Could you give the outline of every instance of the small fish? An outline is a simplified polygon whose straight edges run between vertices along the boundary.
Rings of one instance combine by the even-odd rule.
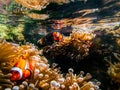
[[[55,31],[57,32],[53,31],[55,32],[51,32],[45,36],[39,39],[38,42],[40,45],[50,45],[54,43],[54,42],[58,42],[63,41],[63,35],[59,32]]]
[[[53,40],[56,42],[63,41],[63,35],[61,33],[57,32],[53,32]]]
[[[15,67],[12,67],[10,72],[12,75],[10,78],[10,80],[15,81],[20,80],[24,80],[29,77],[30,77],[30,76],[32,73],[33,67],[32,63],[31,63],[26,60],[25,59],[23,56],[20,56],[19,60],[18,60],[14,66]]]

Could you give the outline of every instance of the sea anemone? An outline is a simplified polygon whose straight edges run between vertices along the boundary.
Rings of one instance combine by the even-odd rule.
[[[65,39],[61,42],[54,43],[51,45],[45,46],[43,49],[43,53],[47,58],[51,58],[53,59],[60,56],[62,57],[63,56],[71,57],[71,59],[80,60],[82,59],[89,54],[89,48],[90,48],[92,44],[92,39],[96,36],[91,32],[79,30],[73,30],[71,34],[70,35],[70,36],[62,38]]]
[[[35,10],[41,10],[46,7],[49,3],[48,1],[50,0],[15,0],[16,2],[22,4],[22,6],[23,6],[27,8]]]
[[[115,57],[119,60],[119,62],[113,64],[111,63],[109,68],[108,69],[108,73],[112,80],[120,84],[120,58],[120,54],[116,53],[113,53]]]
[[[15,0],[16,2],[22,4],[22,6],[23,6],[30,9],[37,10],[41,10],[45,8],[46,8],[47,5],[49,5],[49,3],[54,3],[52,2],[60,4],[65,3],[70,3],[68,2],[72,0]]]
[[[27,15],[27,16],[33,19],[40,20],[38,19],[43,20],[44,20],[48,18],[49,16],[45,14],[40,14],[34,13],[30,13],[28,14]]]
[[[19,46],[19,45],[4,41],[1,40],[0,43],[1,46],[0,49],[2,52],[0,55],[3,55],[3,57],[1,56],[0,62],[4,63],[9,62],[7,63],[11,63],[11,58],[12,56],[12,60],[18,61],[20,56],[22,55],[25,58],[23,59],[30,61],[28,62],[32,62],[33,66],[31,77],[24,79],[26,80],[12,81],[10,80],[11,74],[9,71],[10,71],[11,68],[8,68],[9,70],[8,72],[4,73],[4,70],[1,70],[2,66],[0,69],[0,89],[4,89],[6,90],[10,89],[16,90],[20,89],[21,90],[34,90],[32,89],[39,90],[59,90],[80,90],[78,89],[84,90],[88,90],[90,89],[95,90],[99,88],[99,84],[101,84],[97,82],[96,84],[94,81],[88,81],[91,77],[92,76],[88,73],[85,77],[83,74],[83,71],[81,71],[79,75],[74,74],[74,72],[72,68],[69,69],[67,74],[65,76],[61,73],[60,72],[59,68],[57,68],[55,63],[50,67],[47,60],[44,56],[39,55],[40,53],[40,52],[33,44],[27,43],[29,44]],[[12,66],[16,63],[12,63],[11,66]],[[7,53],[10,51],[11,51],[11,53]],[[9,49],[7,48],[8,46],[9,48]]]
[[[16,44],[8,42],[2,39],[0,41],[0,52],[1,50],[0,57],[0,63],[1,69],[8,70],[16,63],[17,59],[18,55],[19,57],[20,51],[20,46]]]

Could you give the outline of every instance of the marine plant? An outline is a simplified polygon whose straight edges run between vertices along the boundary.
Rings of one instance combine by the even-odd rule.
[[[50,65],[45,57],[40,54],[40,52],[33,44],[27,43],[29,44],[19,46],[19,45],[14,43],[8,42],[4,40],[1,40],[0,43],[1,46],[0,47],[1,52],[0,55],[0,60],[1,64],[3,64],[1,68],[0,66],[0,89],[5,89],[22,90],[87,90],[91,89],[94,90],[98,90],[99,88],[99,82],[88,81],[91,77],[91,76],[88,72],[84,77],[83,72],[82,70],[79,75],[74,74],[73,68],[72,70],[71,68],[67,71],[69,72],[65,75],[63,75],[60,71],[58,67],[57,69],[55,62],[51,67]],[[11,69],[18,60],[21,55],[25,58],[22,59],[28,60],[30,62],[34,61],[36,63],[31,63],[35,65],[34,66],[32,72],[31,77],[24,79],[26,80],[12,81],[10,79],[11,75],[10,71]],[[7,71],[5,71],[5,67],[7,67]]]

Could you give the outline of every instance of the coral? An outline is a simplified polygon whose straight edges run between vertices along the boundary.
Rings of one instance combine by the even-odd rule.
[[[22,6],[28,8],[26,9],[30,9],[27,11],[36,10],[41,11],[43,9],[47,7],[47,5],[49,5],[51,3],[56,3],[60,4],[64,3],[68,3],[69,0],[15,0],[15,2],[22,5]],[[31,13],[25,12],[27,13],[22,13],[25,15],[33,19],[44,20],[50,17],[48,16],[50,15],[45,14]],[[21,12],[18,12],[19,15]],[[16,11],[20,11],[22,10],[18,10]],[[17,12],[14,10],[13,10],[13,11]]]
[[[70,1],[70,0],[48,0],[51,2],[61,4],[65,3],[69,3]],[[72,1],[70,2],[74,2],[74,0],[71,0]]]
[[[1,28],[0,26],[0,38],[2,38],[11,40],[15,39],[19,41],[25,40],[24,39],[24,37],[22,33],[24,29],[24,24],[20,24],[17,26],[16,27],[5,24],[0,24]]]
[[[51,45],[46,46],[43,48],[43,52],[46,57],[54,59],[55,58],[61,56],[59,57],[64,56],[71,57],[71,59],[80,60],[84,58],[84,57],[88,55],[89,51],[90,46],[91,48],[92,40],[95,36],[92,32],[80,30],[75,29],[77,30],[73,30],[73,31],[70,36],[66,37],[64,37],[62,42],[54,43],[50,46]]]
[[[16,2],[22,4],[22,6],[35,10],[41,10],[45,8],[46,8],[47,5],[49,5],[49,3],[56,3],[61,4],[65,3],[74,2],[74,0],[70,1],[72,0],[24,0],[26,1],[22,0],[15,0]]]
[[[49,4],[49,0],[25,0],[27,1],[21,0],[15,0],[16,2],[22,4],[22,6],[35,10],[42,10],[43,8],[47,8],[45,7]]]
[[[119,60],[119,62],[113,64],[111,63],[109,68],[108,69],[108,73],[111,78],[111,79],[120,84],[120,58],[120,54],[116,53],[113,53],[115,57]]]
[[[27,16],[33,19],[35,19],[40,20],[38,19],[43,20],[44,20],[48,18],[49,16],[45,14],[40,14],[34,13],[31,13],[27,14]]]
[[[18,90],[18,89],[23,90],[41,90],[39,89],[44,90],[80,90],[78,89],[84,90],[88,90],[90,89],[95,90],[99,89],[99,84],[101,83],[91,81],[87,81],[91,78],[91,76],[88,72],[85,77],[83,74],[83,71],[81,71],[79,75],[74,74],[74,73],[73,69],[70,68],[65,76],[62,74],[60,72],[59,68],[57,68],[55,63],[50,67],[47,60],[44,56],[40,55],[39,56],[40,52],[33,44],[27,43],[29,44],[19,46],[19,45],[11,43],[4,41],[1,40],[0,45],[1,43],[1,45],[0,49],[2,53],[0,55],[0,62],[3,63],[9,63],[11,62],[11,58],[12,56],[12,60],[18,60],[21,55],[27,60],[32,63],[34,67],[32,72],[31,77],[28,78],[22,81],[10,81],[11,73],[9,72],[10,70],[10,67],[6,74],[4,70],[0,70],[0,89],[6,89],[4,90],[9,89]],[[11,66],[15,65],[14,64],[13,62]],[[8,65],[7,65],[8,67],[10,66]],[[0,69],[2,68],[1,66]]]

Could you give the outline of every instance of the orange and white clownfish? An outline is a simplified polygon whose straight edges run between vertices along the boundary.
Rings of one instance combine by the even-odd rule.
[[[53,20],[54,23],[53,28],[59,30],[57,29],[62,29],[63,27],[63,23],[59,20]]]
[[[59,42],[63,41],[63,35],[59,32],[55,31],[57,32],[53,31],[55,32],[51,32],[45,36],[38,40],[38,43],[41,45],[50,45],[54,43],[55,42]]]
[[[61,33],[57,32],[53,32],[52,35],[53,33],[53,39],[56,43],[57,42],[63,41],[63,35]]]
[[[33,66],[31,62],[28,62],[28,60],[24,60],[26,59],[22,56],[20,56],[20,58],[15,64],[13,68],[12,67],[10,72],[12,75],[10,78],[10,80],[15,81],[20,80],[24,80],[29,77],[31,76],[33,70]]]

